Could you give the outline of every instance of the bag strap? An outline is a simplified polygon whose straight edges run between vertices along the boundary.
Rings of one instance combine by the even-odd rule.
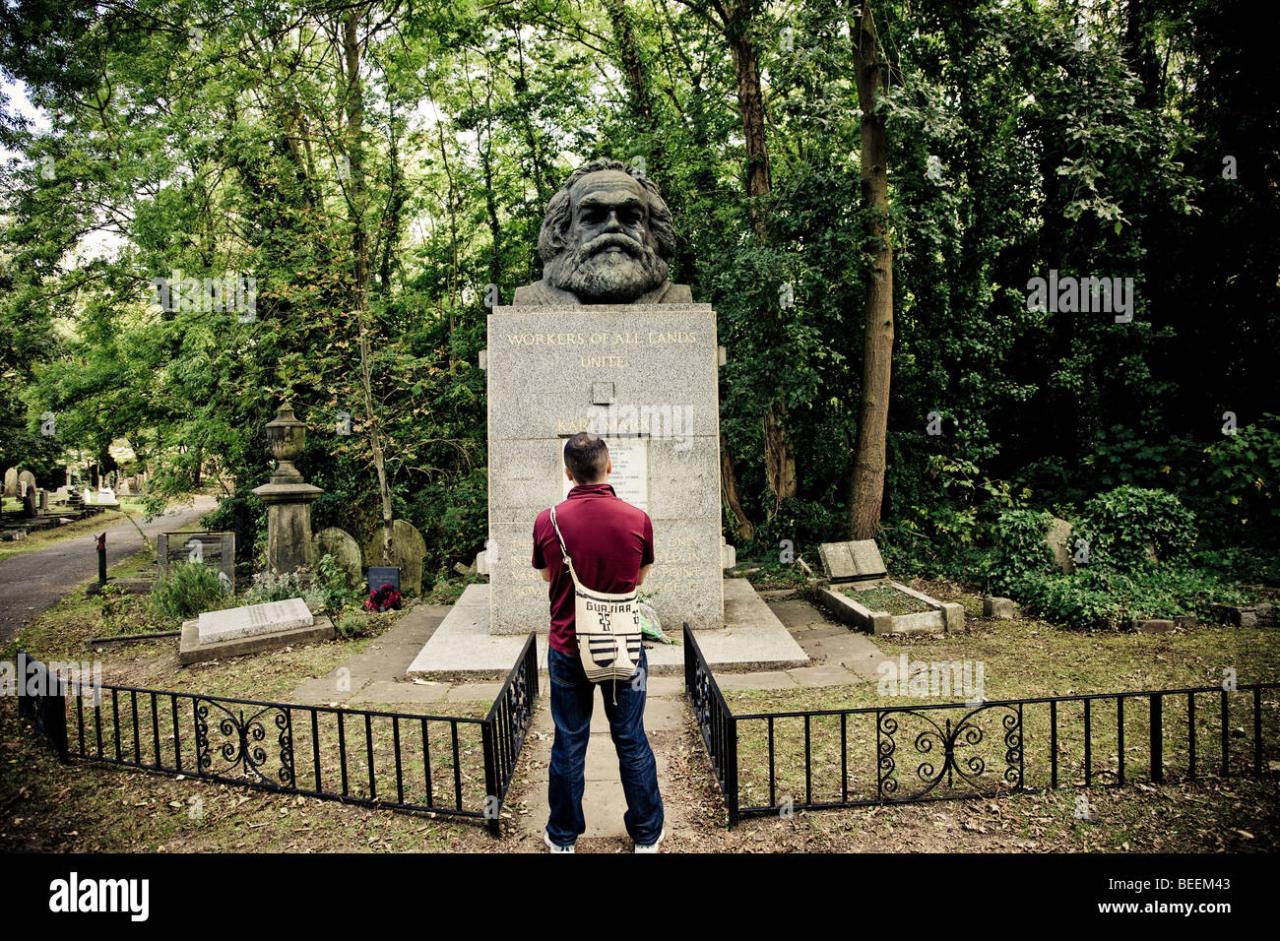
[[[556,518],[556,509],[553,505],[550,509],[550,520],[556,533],[562,553],[563,560],[568,568],[572,581],[577,588],[581,588],[581,583],[577,577],[561,531]]]

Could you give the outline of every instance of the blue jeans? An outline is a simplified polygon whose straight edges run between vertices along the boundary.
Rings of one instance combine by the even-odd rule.
[[[624,817],[625,829],[637,844],[653,844],[663,831],[664,812],[657,779],[656,762],[643,727],[643,713],[646,700],[647,654],[642,652],[638,673],[630,680],[617,681],[615,690],[613,680],[594,685],[588,680],[577,656],[570,656],[551,648],[548,654],[551,694],[551,714],[556,728],[549,769],[549,796],[550,814],[546,830],[552,842],[561,846],[573,844],[586,829],[582,806],[585,764],[596,686],[600,686],[619,763],[620,777],[628,807]]]

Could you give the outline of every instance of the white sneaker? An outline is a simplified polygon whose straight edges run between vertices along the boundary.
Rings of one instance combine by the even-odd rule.
[[[659,847],[661,843],[665,838],[665,827],[653,844],[634,844],[634,853],[639,854],[655,854],[659,852]]]
[[[575,848],[574,844],[570,844],[563,846],[554,843],[544,828],[543,839],[550,852],[554,854],[571,854],[575,853]]]

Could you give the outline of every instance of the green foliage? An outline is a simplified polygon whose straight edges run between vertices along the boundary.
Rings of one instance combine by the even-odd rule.
[[[323,588],[315,583],[307,572],[293,572],[281,574],[263,572],[255,575],[252,586],[242,595],[241,603],[245,605],[261,604],[301,597],[311,608],[324,607],[326,603],[326,594]]]
[[[1026,584],[1040,580],[1050,573],[1057,570],[1052,552],[1046,543],[1045,538],[1051,519],[1050,513],[1027,509],[1007,510],[999,516],[991,530],[992,550],[984,559],[983,575],[989,580],[991,590],[995,593],[1007,592],[1016,596],[1023,595]]]
[[[1204,450],[1209,468],[1203,491],[1197,488],[1197,495],[1210,494],[1213,501],[1213,516],[1219,526],[1235,531],[1230,534],[1238,539],[1241,533],[1256,534],[1257,538],[1273,545],[1280,544],[1280,456],[1280,415],[1268,413],[1260,420],[1236,429],[1234,433]]]
[[[1031,612],[1053,623],[1075,628],[1123,627],[1130,619],[1163,618],[1190,615],[1208,620],[1213,603],[1245,603],[1253,597],[1212,573],[1188,566],[1171,564],[1128,572],[1100,567],[1079,570],[1072,574],[1023,580],[1019,598]]]
[[[202,612],[225,607],[226,595],[215,569],[202,564],[179,563],[170,566],[167,575],[156,583],[149,596],[150,605],[158,615],[170,621],[188,619]]]
[[[1155,561],[1167,561],[1185,557],[1194,547],[1196,539],[1195,519],[1174,494],[1167,491],[1123,486],[1097,496],[1086,503],[1073,534],[1089,541],[1089,565],[1109,567],[1129,571],[1146,566]]]
[[[262,558],[266,509],[250,492],[270,474],[262,428],[286,397],[310,427],[300,470],[326,492],[313,505],[314,526],[340,525],[363,541],[382,514],[373,436],[378,432],[393,512],[424,532],[434,573],[471,561],[487,536],[484,374],[477,368],[491,283],[500,302],[541,273],[536,240],[546,201],[574,163],[596,156],[641,157],[672,208],[680,238],[671,274],[715,307],[728,364],[720,371],[722,440],[756,536],[739,557],[775,560],[784,540],[806,554],[820,541],[843,538],[861,387],[870,221],[858,203],[862,125],[846,6],[823,0],[795,4],[585,3],[307,5],[271,0],[234,12],[209,0],[92,5],[21,0],[0,8],[0,70],[46,114],[41,126],[25,126],[8,99],[0,99],[0,146],[16,157],[0,169],[0,459],[50,475],[67,447],[99,457],[121,435],[155,471],[151,502],[208,484],[227,498],[206,525],[234,530],[242,561]],[[1113,4],[887,0],[875,9],[890,82],[882,106],[889,138],[895,322],[883,552],[894,573],[1030,577],[1042,562],[998,522],[1005,511],[1031,503],[1067,517],[1097,494],[1125,486],[1168,490],[1196,513],[1210,545],[1280,545],[1280,432],[1274,410],[1274,350],[1280,346],[1280,241],[1256,237],[1279,229],[1274,57],[1241,0]],[[1087,514],[1103,533],[1093,550],[1136,573],[1148,540],[1175,554],[1191,546],[1183,517],[1166,504],[1111,495]],[[1131,323],[1102,315],[1026,309],[1027,280],[1050,272],[1134,278],[1140,287]],[[727,37],[751,41],[763,78],[770,192],[748,197],[738,81]],[[253,275],[258,289],[256,316],[151,305],[152,278]],[[797,493],[780,501],[765,481],[762,429],[766,410],[780,417],[796,457]],[[338,38],[349,15],[360,37],[362,95],[352,96]],[[1223,438],[1219,416],[1229,409],[1243,417],[1238,435]],[[57,415],[57,436],[37,433],[44,411]],[[924,432],[931,411],[943,415],[943,434]],[[1229,153],[1242,171],[1228,179],[1219,161]]]
[[[359,609],[353,608],[344,610],[334,621],[335,628],[340,637],[348,640],[365,636],[370,632],[373,620],[369,614]]]

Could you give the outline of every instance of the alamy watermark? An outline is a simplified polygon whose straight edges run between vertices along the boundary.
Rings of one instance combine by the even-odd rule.
[[[887,659],[876,665],[880,677],[877,688],[879,697],[906,697],[923,698],[932,697],[955,698],[962,697],[966,704],[979,704],[984,698],[985,663],[981,661],[960,660],[938,661],[911,661],[904,652],[897,660]]]
[[[1133,278],[1060,275],[1057,269],[1051,269],[1048,278],[1032,277],[1027,283],[1026,310],[1031,311],[1045,311],[1057,313],[1113,313],[1115,323],[1130,323],[1133,318],[1135,292]]]
[[[587,424],[585,430],[592,434],[605,438],[644,436],[655,439],[671,439],[675,451],[686,451],[693,446],[694,429],[693,406],[689,404],[656,403],[636,406],[619,404],[594,405],[587,408]]]
[[[0,695],[9,696],[23,695],[32,697],[53,695],[61,691],[54,686],[54,678],[58,680],[62,688],[69,688],[72,693],[81,695],[86,688],[94,693],[90,703],[96,706],[99,700],[102,683],[102,664],[100,660],[84,661],[52,661],[45,663],[28,657],[25,652],[19,652],[16,661],[0,660]]]
[[[236,313],[240,322],[256,321],[257,284],[254,276],[231,272],[215,277],[185,277],[181,270],[176,270],[169,276],[159,276],[152,279],[153,303],[163,311],[190,311],[206,313]]]

